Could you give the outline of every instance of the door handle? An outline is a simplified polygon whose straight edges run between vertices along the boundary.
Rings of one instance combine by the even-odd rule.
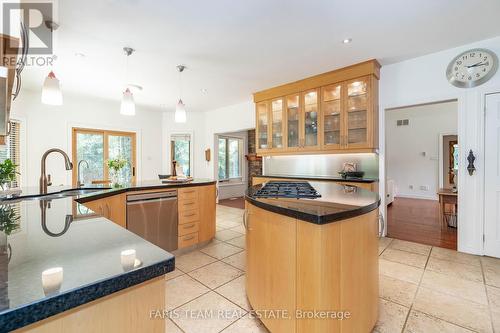
[[[244,227],[247,231],[248,227],[247,229],[247,223],[246,219],[247,215],[247,209],[244,210],[243,219],[243,223]]]
[[[182,228],[186,229],[190,229],[194,227],[195,227],[196,224],[192,224],[188,226],[185,226]]]
[[[191,236],[187,238],[182,239],[185,241],[191,240],[194,239],[194,236]]]
[[[476,169],[474,165],[474,162],[476,158],[473,153],[472,148],[469,152],[467,159],[468,163],[467,169],[470,176],[472,176],[474,172]]]

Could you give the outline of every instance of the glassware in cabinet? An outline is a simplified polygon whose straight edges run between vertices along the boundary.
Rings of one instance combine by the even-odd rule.
[[[259,149],[268,149],[268,138],[269,140],[268,131],[269,118],[268,109],[268,105],[265,101],[257,104],[257,143]]]
[[[318,121],[319,116],[318,95],[318,90],[311,90],[303,94],[304,120],[304,132],[303,147],[313,147],[318,146]]]
[[[342,121],[341,110],[342,109],[341,100],[342,86],[339,84],[323,87],[322,91],[323,129],[323,144],[327,146],[340,146],[341,144]]]
[[[368,83],[366,79],[361,78],[361,79],[354,80],[347,83],[347,145],[355,146],[356,145],[362,145],[368,141]]]
[[[280,149],[283,148],[283,132],[284,128],[283,123],[283,113],[284,105],[282,98],[271,101],[271,136],[272,148]]]
[[[287,148],[298,148],[300,143],[299,141],[300,121],[300,99],[298,94],[294,95],[288,96],[286,98],[286,108],[287,130]]]

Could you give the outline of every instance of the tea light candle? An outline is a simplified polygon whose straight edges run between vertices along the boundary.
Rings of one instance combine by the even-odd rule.
[[[128,249],[121,252],[121,264],[124,270],[129,270],[133,268],[134,268],[136,257],[136,250],[132,249]]]
[[[44,292],[46,295],[58,292],[62,284],[63,278],[63,267],[54,267],[43,271],[42,274],[42,285]]]

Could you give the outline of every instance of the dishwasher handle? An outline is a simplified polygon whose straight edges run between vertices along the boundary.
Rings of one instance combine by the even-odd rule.
[[[127,201],[127,206],[134,205],[138,205],[143,204],[147,202],[148,203],[160,202],[167,201],[174,201],[178,199],[175,197],[171,197],[173,198],[161,198],[151,199],[141,200],[131,201]]]
[[[146,201],[160,199],[165,199],[176,200],[177,198],[177,191],[170,191],[166,192],[155,192],[151,193],[135,194],[127,195],[127,202]]]

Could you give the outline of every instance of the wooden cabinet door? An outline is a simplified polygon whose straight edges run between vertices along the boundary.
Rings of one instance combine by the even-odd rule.
[[[319,124],[321,145],[323,150],[337,150],[342,148],[344,135],[344,121],[345,115],[342,111],[343,107],[343,100],[342,96],[343,84],[334,84],[332,85],[326,86],[321,89],[321,115]]]
[[[200,218],[199,222],[198,241],[201,242],[210,240],[215,237],[216,227],[216,192],[215,185],[210,185],[208,186],[202,186],[198,187],[199,213]]]
[[[312,89],[301,94],[302,110],[303,108],[302,117],[301,140],[301,148],[308,151],[320,149],[319,130],[320,107],[319,100],[319,89]]]
[[[105,216],[104,215],[103,203],[105,199],[101,199],[97,200],[90,201],[83,203],[84,206],[90,209],[95,213],[101,216]]]
[[[261,318],[265,325],[271,332],[295,332],[295,322],[294,318],[296,302],[295,298],[296,282],[296,220],[292,218],[262,210],[246,202],[246,224],[247,228],[246,239],[246,263],[247,267],[246,284],[247,296],[253,308],[261,310],[286,310],[292,318],[288,319],[280,318]]]
[[[271,149],[270,131],[270,123],[269,118],[270,116],[269,103],[266,101],[256,104],[256,147],[257,153],[260,153],[268,151]]]
[[[283,98],[278,98],[271,101],[270,106],[270,137],[271,143],[270,148],[274,151],[279,151],[284,150],[285,146],[285,132],[284,118],[285,120],[284,111],[284,102]]]
[[[371,102],[370,89],[370,80],[368,76],[356,79],[345,82],[344,96],[345,98],[344,136],[344,149],[370,148],[373,136],[373,106]]]
[[[285,117],[286,139],[286,150],[295,151],[300,149],[301,139],[302,116],[300,104],[300,94],[293,94],[285,97]]]
[[[125,228],[126,228],[126,199],[125,194],[117,194],[119,195],[114,195],[105,199],[105,204],[106,208],[105,210],[106,214],[105,218],[106,217],[117,224]]]

